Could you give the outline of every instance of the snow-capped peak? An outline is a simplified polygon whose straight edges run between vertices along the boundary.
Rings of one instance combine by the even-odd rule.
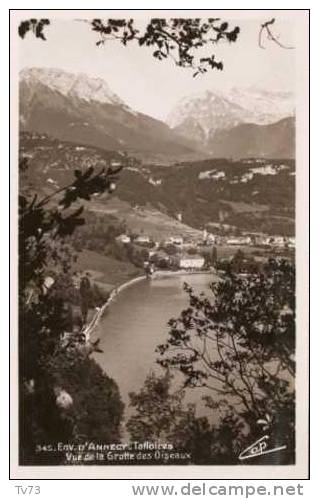
[[[28,84],[32,84],[39,82],[53,90],[58,92],[65,96],[74,97],[87,101],[95,101],[108,104],[119,105],[127,107],[121,99],[116,94],[112,92],[107,83],[101,78],[90,77],[82,73],[77,74],[68,72],[60,69],[50,68],[25,68],[20,73],[20,79]]]
[[[217,131],[231,128],[242,123],[252,123],[260,125],[266,125],[294,115],[295,108],[293,92],[271,91],[254,87],[248,88],[238,88],[234,87],[227,90],[207,90],[182,98],[168,116],[167,122],[170,127],[176,129],[182,136],[195,138],[202,143],[212,138]]]

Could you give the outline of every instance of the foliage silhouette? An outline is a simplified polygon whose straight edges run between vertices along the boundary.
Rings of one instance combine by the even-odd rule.
[[[193,77],[214,69],[223,70],[223,61],[216,61],[214,54],[208,55],[205,51],[201,52],[202,48],[213,46],[222,41],[233,43],[237,40],[240,30],[238,26],[231,28],[228,23],[218,18],[209,18],[205,19],[197,18],[152,18],[147,24],[145,28],[138,27],[135,19],[95,19],[87,21],[93,31],[99,34],[99,39],[96,43],[97,46],[103,46],[108,42],[114,40],[119,42],[125,46],[132,42],[137,42],[140,47],[145,46],[153,49],[152,56],[160,61],[170,58],[176,66],[194,70]],[[45,40],[43,29],[50,22],[46,19],[37,20],[32,19],[21,22],[19,29],[19,34],[23,39],[28,31],[32,32],[35,36]]]
[[[268,417],[270,434],[280,436],[283,445],[287,445],[287,450],[282,458],[286,462],[294,462],[294,414],[295,338],[295,274],[294,267],[285,261],[270,260],[259,273],[242,276],[231,273],[226,274],[220,282],[212,284],[214,300],[210,300],[204,295],[197,296],[186,283],[185,289],[189,297],[189,307],[182,312],[179,318],[169,320],[170,329],[167,341],[156,349],[161,354],[157,362],[166,369],[177,369],[183,376],[185,389],[204,388],[206,404],[214,410],[218,409],[223,415],[220,431],[227,431],[227,418],[236,421],[240,430],[236,438],[242,439],[246,436],[251,443],[260,433],[260,422]],[[233,455],[234,449],[232,444],[232,449],[228,449],[228,456]]]
[[[69,441],[75,438],[75,427],[84,427],[88,438],[114,439],[119,438],[119,428],[123,406],[115,384],[104,375],[101,369],[89,356],[93,349],[83,348],[75,341],[62,348],[62,338],[65,333],[72,334],[74,325],[70,305],[72,293],[66,301],[64,282],[68,283],[68,275],[74,259],[74,252],[66,242],[66,238],[74,233],[77,227],[83,225],[83,206],[79,206],[79,200],[90,200],[92,196],[112,190],[122,166],[115,169],[108,166],[96,173],[92,167],[85,171],[76,170],[74,181],[42,198],[20,190],[19,203],[19,341],[20,421],[20,459],[23,464],[43,464],[57,461],[61,462],[62,457],[48,453],[37,453],[37,444],[45,442]],[[57,406],[57,389],[72,399],[72,406],[66,418],[65,410]],[[55,268],[53,283],[49,289],[46,285],[52,267]],[[78,384],[70,383],[69,376],[71,372],[79,377]],[[20,164],[22,169],[21,176],[26,172],[28,167],[24,160]],[[112,403],[108,406],[109,390],[112,390]],[[113,424],[106,428],[111,417]],[[88,382],[91,390],[84,389]],[[94,421],[92,428],[87,421]]]
[[[38,20],[33,18],[33,19],[22,21],[19,26],[18,29],[19,37],[24,38],[28,32],[32,32],[36,38],[39,38],[43,40],[47,40],[46,39],[44,35],[44,28],[50,24],[50,21],[47,19],[42,19]]]
[[[211,430],[207,418],[197,418],[194,404],[184,404],[185,390],[173,390],[173,375],[168,370],[163,374],[151,373],[146,379],[144,385],[139,393],[130,393],[130,404],[134,411],[127,424],[127,428],[133,441],[140,441],[163,442],[172,446],[174,451],[190,453],[191,459],[181,459],[182,465],[193,461],[197,464],[207,464],[211,457],[208,443],[211,438]],[[179,464],[178,460],[174,460],[171,464]],[[160,464],[158,460],[155,461]]]

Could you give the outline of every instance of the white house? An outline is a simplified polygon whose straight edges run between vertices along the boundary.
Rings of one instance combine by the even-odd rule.
[[[204,265],[205,261],[203,257],[199,255],[185,255],[178,258],[178,264],[179,268],[184,269],[201,269]]]
[[[217,238],[216,237],[214,234],[209,233],[207,237],[207,241],[211,243],[215,243]]]
[[[118,241],[124,244],[127,244],[131,242],[131,238],[127,235],[126,234],[122,234],[120,235],[115,239]]]
[[[295,237],[288,237],[288,247],[291,248],[295,248]]]
[[[227,239],[226,243],[229,245],[240,245],[241,243],[239,238],[230,238],[228,239]]]
[[[160,179],[154,179],[151,177],[150,176],[148,180],[151,185],[157,186],[162,184],[162,180]]]
[[[273,246],[274,245],[280,247],[284,247],[286,243],[286,241],[284,237],[282,236],[274,236],[272,239]]]
[[[203,241],[207,243],[208,244],[214,244],[216,240],[216,238],[214,234],[208,233],[206,229],[204,229],[203,232]]]
[[[217,180],[226,178],[225,177],[225,172],[223,171],[218,171],[215,169],[211,170],[209,170],[200,172],[198,176],[199,180],[210,179]]]
[[[145,235],[140,235],[136,237],[134,241],[135,243],[146,244],[150,243],[150,237]]]
[[[226,243],[229,245],[250,245],[252,242],[251,238],[248,236],[241,236],[239,237],[235,237],[227,239]]]
[[[241,244],[246,245],[248,245],[252,244],[252,240],[250,236],[242,236],[239,238],[241,242]]]
[[[120,161],[116,160],[111,160],[110,164],[112,168],[113,167],[116,168],[122,166],[122,163]]]
[[[271,238],[268,236],[263,235],[261,236],[256,236],[255,239],[255,244],[262,246],[270,246],[271,244]]]

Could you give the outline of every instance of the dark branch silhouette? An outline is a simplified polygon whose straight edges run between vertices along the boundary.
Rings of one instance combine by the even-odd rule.
[[[275,36],[271,30],[270,26],[274,25],[275,21],[275,18],[272,18],[272,19],[262,24],[259,33],[259,46],[260,48],[265,49],[264,44],[263,46],[262,41],[264,33],[265,33],[268,40],[272,41],[282,48],[285,49],[293,49],[295,48],[291,46],[287,46],[283,44],[279,41],[278,37]]]
[[[88,23],[93,31],[99,34],[99,39],[96,43],[97,46],[102,46],[111,41],[117,41],[125,46],[130,42],[136,41],[139,46],[152,47],[152,56],[161,61],[170,58],[177,67],[190,68],[194,70],[193,76],[206,73],[209,69],[223,70],[223,62],[215,60],[215,54],[200,56],[200,49],[206,46],[214,45],[222,40],[231,43],[236,41],[240,31],[239,27],[230,28],[228,22],[224,22],[217,18],[202,19],[198,18],[187,19],[183,18],[175,18],[169,19],[161,18],[149,20],[145,28],[137,28],[134,19],[93,19],[92,21],[80,20]],[[36,37],[46,41],[43,31],[46,26],[51,23],[48,19],[32,19],[21,22],[18,32],[22,39],[29,31]]]

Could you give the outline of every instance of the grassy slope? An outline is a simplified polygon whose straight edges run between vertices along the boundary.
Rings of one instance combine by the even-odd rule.
[[[120,200],[115,196],[108,200],[106,204],[100,203],[94,200],[87,204],[87,209],[100,215],[105,214],[111,215],[115,217],[119,220],[123,220],[129,230],[138,233],[144,233],[158,240],[164,240],[172,236],[183,236],[187,235],[194,237],[202,235],[200,231],[180,222],[176,219],[164,213],[149,206],[140,206],[133,209],[128,202]]]
[[[107,256],[102,255],[96,252],[88,250],[83,250],[79,255],[78,259],[74,267],[75,271],[85,272],[89,272],[93,280],[107,291],[119,285],[136,276],[141,274],[140,270],[129,262],[123,262]]]

